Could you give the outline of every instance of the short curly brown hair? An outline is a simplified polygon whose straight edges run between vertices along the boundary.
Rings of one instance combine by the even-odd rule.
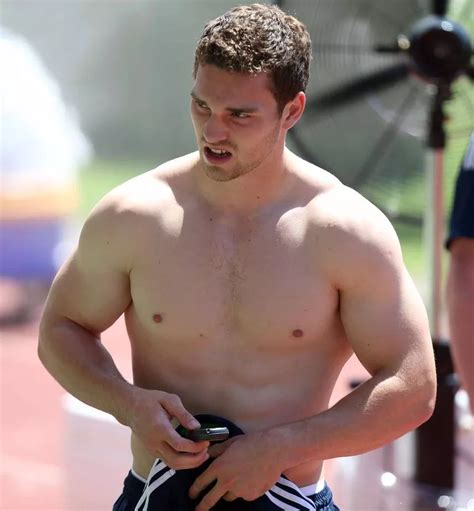
[[[199,65],[210,64],[229,71],[253,74],[260,73],[269,73],[272,92],[277,102],[280,114],[287,102],[294,98],[298,92],[305,91],[309,78],[309,69],[312,56],[310,36],[304,24],[292,16],[285,13],[277,7],[272,5],[253,4],[233,8],[217,18],[207,23],[198,42],[195,54],[193,77],[196,77]]]

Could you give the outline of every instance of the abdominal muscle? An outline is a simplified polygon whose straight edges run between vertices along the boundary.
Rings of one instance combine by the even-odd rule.
[[[159,390],[176,394],[180,397],[186,409],[193,414],[211,414],[226,418],[248,433],[314,416],[327,408],[331,392],[339,371],[347,358],[343,352],[322,355],[319,349],[317,357],[311,357],[307,350],[303,352],[272,354],[236,354],[226,353],[216,357],[216,350],[211,347],[192,354],[186,349],[187,357],[177,357],[173,350],[160,350],[159,361],[146,351],[134,349],[134,380],[136,385],[146,388]],[[286,469],[283,474],[299,486],[306,486],[317,482],[322,476],[323,460],[315,460]],[[132,432],[131,443],[134,471],[146,478],[155,459],[146,449],[139,439]],[[159,363],[159,377],[156,370]]]

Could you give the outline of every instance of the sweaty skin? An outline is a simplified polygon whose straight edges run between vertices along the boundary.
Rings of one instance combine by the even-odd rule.
[[[191,108],[199,151],[167,163],[116,188],[97,205],[84,226],[78,248],[57,275],[51,290],[40,327],[39,357],[56,379],[79,399],[109,413],[132,430],[133,469],[145,478],[156,456],[175,469],[199,466],[210,454],[216,458],[189,491],[194,497],[215,480],[219,481],[195,509],[207,511],[221,498],[255,499],[273,485],[281,472],[302,487],[320,479],[324,459],[361,453],[389,442],[425,421],[432,413],[436,387],[432,348],[424,306],[404,266],[398,240],[390,223],[377,208],[326,172],[302,160],[284,147],[285,132],[298,120],[304,108],[304,93],[298,94],[277,117],[276,103],[268,87],[267,77],[240,75],[206,65],[198,71]],[[178,437],[170,423],[193,427],[190,414],[212,414],[227,418],[247,433],[213,450],[206,442],[196,443]],[[100,341],[100,334],[124,312],[131,345],[133,385],[124,380]],[[331,408],[327,405],[340,370],[354,352],[372,377]],[[232,155],[223,157],[210,154],[206,146]]]

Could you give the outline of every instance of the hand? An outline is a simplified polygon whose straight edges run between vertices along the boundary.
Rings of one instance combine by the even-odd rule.
[[[254,500],[261,496],[274,485],[279,478],[283,470],[277,458],[276,446],[266,431],[238,436],[220,444],[210,447],[209,452],[211,456],[216,458],[212,463],[195,481],[189,491],[190,498],[197,498],[202,491],[215,482],[214,487],[207,493],[196,507],[196,511],[208,511],[222,498],[228,502],[240,497],[248,501]]]
[[[194,442],[180,436],[175,430],[172,423],[173,418],[187,429],[196,429],[200,427],[199,423],[184,407],[178,396],[164,392],[135,387],[133,393],[133,406],[130,412],[129,426],[153,456],[160,459],[169,467],[173,469],[186,469],[198,467],[210,457],[208,453],[209,441]]]

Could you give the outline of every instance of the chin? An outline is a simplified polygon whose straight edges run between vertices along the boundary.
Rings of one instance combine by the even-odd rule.
[[[211,166],[203,162],[203,166],[206,174],[208,178],[212,179],[213,181],[222,182],[227,182],[235,179],[241,176],[238,174],[226,172],[223,168],[216,166]]]

